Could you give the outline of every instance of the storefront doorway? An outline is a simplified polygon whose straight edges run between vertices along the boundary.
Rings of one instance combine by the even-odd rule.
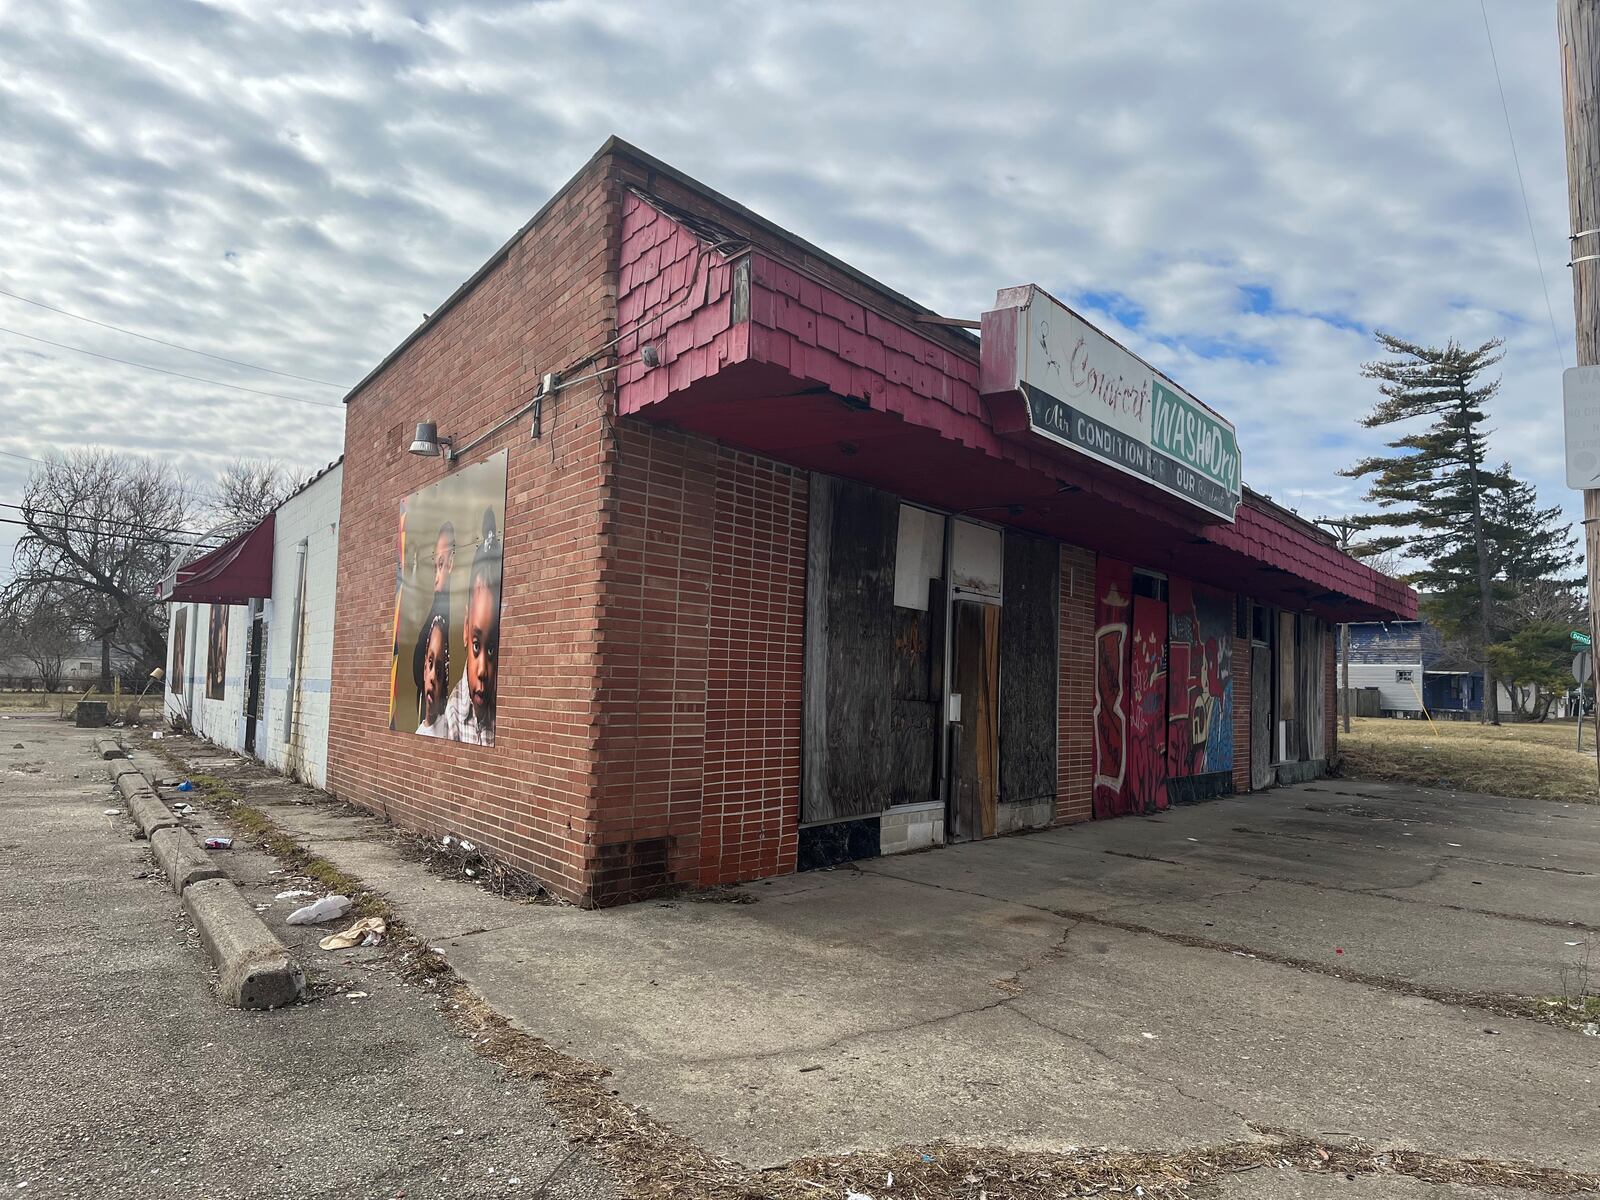
[[[949,784],[949,840],[971,840],[994,835],[999,785],[997,704],[1000,678],[999,651],[1002,611],[998,604],[961,600],[953,603]]]
[[[1057,543],[960,514],[942,513],[852,481],[816,474],[811,484],[800,851],[802,868],[1049,824],[1054,818],[1058,773],[1060,551]]]

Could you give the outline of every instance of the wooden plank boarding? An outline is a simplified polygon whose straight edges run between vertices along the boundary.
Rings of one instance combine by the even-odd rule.
[[[880,812],[889,804],[891,791],[894,662],[893,583],[899,504],[893,496],[868,486],[828,476],[813,476],[808,548],[807,619],[804,684],[806,700],[801,821],[821,821]]]
[[[1000,615],[999,668],[1005,696],[999,712],[999,803],[1055,799],[1057,778],[1060,562],[1058,542],[1006,531],[1004,557],[1004,605]]]
[[[1270,786],[1275,778],[1271,763],[1274,757],[1274,732],[1272,726],[1272,648],[1269,643],[1252,641],[1250,648],[1251,695],[1250,761],[1251,765],[1251,787],[1256,789]]]
[[[893,613],[894,644],[892,693],[891,804],[921,803],[937,799],[937,688],[933,676],[933,666],[938,654],[933,643],[934,613],[931,605],[924,610],[896,607]]]

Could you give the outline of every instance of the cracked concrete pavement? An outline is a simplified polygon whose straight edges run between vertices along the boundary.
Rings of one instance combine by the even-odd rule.
[[[1515,995],[1553,994],[1600,919],[1600,809],[1336,780],[1221,800],[1162,814],[1011,837],[749,885],[746,905],[677,898],[599,912],[506,903],[466,883],[429,877],[400,853],[380,822],[333,805],[305,804],[306,791],[211,751],[204,768],[232,773],[254,803],[321,854],[380,888],[491,1005],[563,1052],[611,1067],[620,1096],[712,1150],[755,1166],[812,1154],[936,1141],[1028,1149],[1091,1146],[1173,1150],[1253,1136],[1252,1124],[1448,1154],[1600,1172],[1595,1127],[1600,1038],[1221,950],[1182,944],[1187,937],[1435,989]],[[1299,1179],[1263,1180],[1217,1195],[1312,1196]],[[1478,1195],[1419,1187],[1406,1195]]]
[[[277,892],[306,886],[248,844],[217,858],[309,970],[313,1001],[271,1013],[228,1009],[215,998],[209,962],[179,903],[126,816],[106,814],[123,806],[92,747],[94,731],[73,729],[48,716],[6,715],[0,726],[0,921],[12,959],[0,1012],[0,1190],[26,1197],[390,1198],[397,1195],[613,1197],[616,1181],[592,1148],[571,1146],[535,1086],[509,1078],[452,1030],[431,996],[399,977],[383,948],[326,953],[315,944],[329,929],[283,924],[298,901],[274,902]],[[201,817],[192,822],[199,833],[225,832]]]

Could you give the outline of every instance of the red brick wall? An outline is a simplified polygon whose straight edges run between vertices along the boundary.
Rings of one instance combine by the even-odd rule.
[[[702,439],[623,418],[619,423],[616,513],[602,575],[599,777],[596,797],[599,853],[592,898],[599,903],[622,902],[674,885],[729,882],[793,871],[798,826],[807,496],[805,473]]]
[[[794,871],[799,817],[808,505],[808,475],[768,459],[719,447],[707,719],[706,770],[701,821],[699,882],[708,886]]]
[[[398,506],[404,496],[443,477],[444,463],[403,453],[414,421],[431,419],[460,442],[473,437],[528,399],[542,373],[577,361],[609,340],[615,314],[614,230],[620,225],[620,191],[610,182],[611,160],[599,158],[576,179],[473,288],[349,401],[347,416],[329,743],[329,790],[423,832],[459,834],[536,875],[559,893],[578,899],[584,890],[590,838],[589,794],[595,767],[594,696],[598,619],[596,589],[602,534],[600,503],[613,456],[599,385],[580,385],[546,412],[544,438],[531,440],[528,421],[518,421],[468,456],[476,462],[504,448],[509,451],[497,737],[493,748],[453,745],[388,730]]]
[[[1235,791],[1241,793],[1251,790],[1251,760],[1252,642],[1248,636],[1240,637],[1236,635],[1232,643],[1232,708],[1234,755],[1232,776]],[[1250,604],[1246,601],[1247,615]]]
[[[1061,572],[1058,697],[1058,773],[1056,815],[1057,824],[1088,820],[1092,815],[1093,732],[1092,719],[1094,677],[1093,656],[1095,577],[1095,553],[1077,547],[1062,545],[1060,555]]]

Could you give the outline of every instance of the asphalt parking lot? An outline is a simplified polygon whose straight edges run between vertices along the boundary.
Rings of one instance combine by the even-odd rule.
[[[817,1154],[847,1162],[956,1146],[1004,1157],[1095,1149],[1168,1155],[1284,1137],[1435,1157],[1427,1173],[1342,1176],[1296,1168],[1251,1170],[1192,1193],[1231,1197],[1412,1196],[1432,1200],[1518,1195],[1433,1177],[1466,1163],[1468,1181],[1533,1165],[1600,1178],[1594,1131],[1600,1037],[1538,1019],[1541,1002],[1574,985],[1600,918],[1600,809],[1330,780],[1128,819],[1016,836],[597,912],[512,902],[422,869],[384,824],[209,746],[178,738],[164,747],[229,784],[309,850],[374,887],[489,1006],[569,1061],[604,1068],[604,1088],[682,1142],[746,1167],[787,1170]],[[608,1188],[605,1162],[571,1154],[536,1092],[514,1087],[437,1030],[427,1001],[358,953],[312,972],[368,996],[277,1015],[286,1039],[255,1017],[214,1011],[201,956],[157,883],[131,878],[144,853],[99,812],[104,792],[29,743],[37,802],[10,802],[14,816],[46,831],[37,844],[7,846],[19,865],[5,909],[23,914],[32,972],[6,1028],[19,1104],[44,1104],[49,1061],[86,1055],[110,1063],[121,1106],[137,1084],[155,1095],[125,1146],[74,1117],[12,1134],[11,1163],[117,1181],[130,1160],[219,1179],[230,1160],[244,1179],[278,1179],[284,1194],[317,1194],[329,1163],[378,1172],[383,1154],[402,1151],[397,1170],[491,1195],[507,1185],[486,1168],[525,1151],[528,1170],[575,1172],[564,1193]],[[288,1127],[273,1144],[249,1144],[243,1119],[206,1138],[205,1107],[213,1095]],[[271,858],[248,848],[226,862],[265,903],[278,882]],[[31,897],[55,879],[89,897],[87,942],[75,948],[77,900],[54,911]],[[57,1107],[83,1115],[91,1099],[67,1085]],[[478,1141],[458,1148],[452,1130],[476,1125]],[[330,1112],[332,1152],[313,1148]],[[91,1003],[119,1011],[107,1021],[87,1017]]]

